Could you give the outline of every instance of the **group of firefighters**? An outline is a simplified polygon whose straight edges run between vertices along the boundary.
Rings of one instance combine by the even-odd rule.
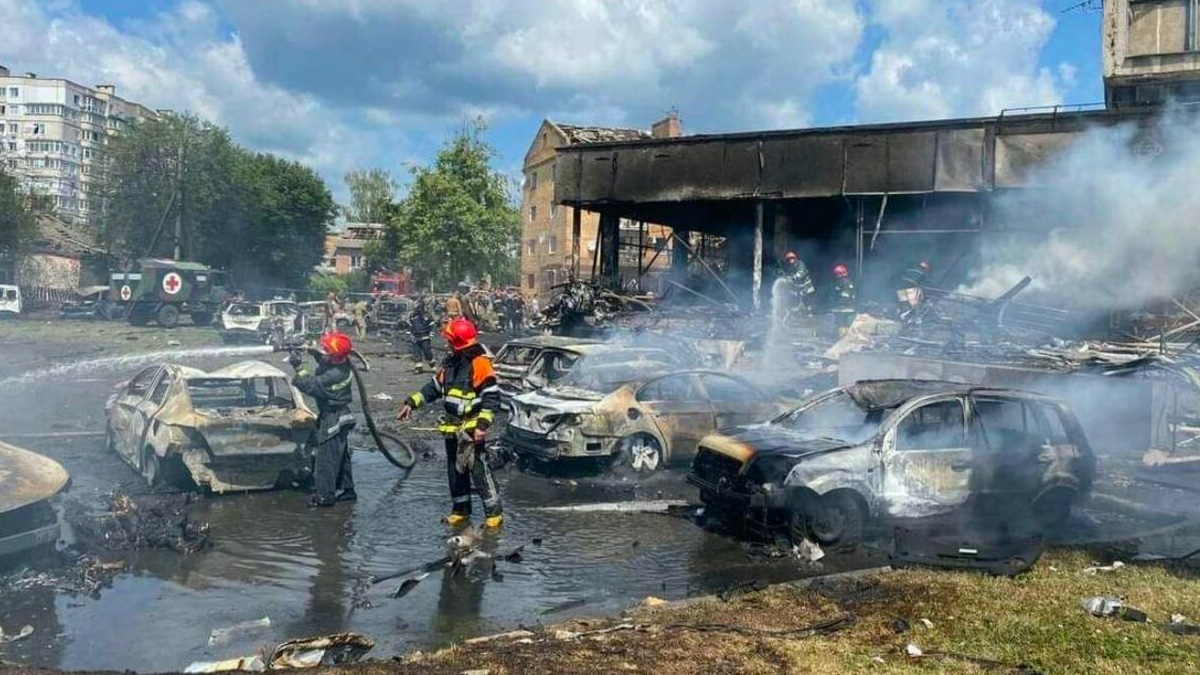
[[[437,428],[444,440],[452,507],[446,522],[453,527],[468,524],[471,513],[471,483],[483,503],[486,527],[495,528],[503,524],[502,503],[485,452],[487,433],[501,406],[499,388],[490,357],[479,341],[476,326],[463,315],[449,318],[441,333],[449,344],[451,352],[429,382],[408,397],[395,416],[398,421],[408,420],[414,410],[441,399],[444,411]],[[350,409],[354,373],[349,360],[354,347],[351,337],[335,330],[322,335],[315,350],[316,368],[310,372],[299,352],[292,352],[288,359],[295,372],[294,385],[317,403],[318,417],[315,444],[313,492],[308,505],[315,507],[330,507],[338,502],[356,500],[349,446],[349,434],[356,424]],[[426,343],[427,358],[432,362],[431,350]]]
[[[443,435],[452,508],[445,522],[456,527],[469,523],[472,508],[471,485],[483,504],[486,527],[495,528],[503,524],[502,502],[486,456],[486,435],[502,406],[497,379],[487,350],[479,343],[476,325],[463,314],[463,307],[452,298],[447,304],[447,319],[440,333],[450,346],[450,353],[424,387],[408,396],[396,414],[397,421],[407,421],[415,410],[440,400],[444,408],[437,429]],[[349,360],[354,347],[350,337],[334,329],[319,338],[316,369],[310,373],[298,351],[288,357],[295,371],[294,386],[315,400],[319,411],[314,464],[314,492],[308,504],[315,507],[329,507],[340,501],[356,501],[348,439],[356,420],[350,410],[354,372]],[[930,264],[922,260],[901,274],[895,284],[900,319],[909,321],[920,306]],[[833,265],[830,308],[843,332],[853,319],[856,308],[856,289],[847,266],[841,263]],[[793,251],[784,255],[781,275],[804,310],[809,311],[816,288],[808,269]],[[434,364],[431,340],[435,322],[424,302],[417,302],[410,319],[418,363]],[[332,315],[336,298],[329,298],[329,310]]]
[[[813,279],[807,267],[795,252],[788,251],[783,257],[779,275],[791,297],[792,303],[785,303],[787,312],[798,311],[806,316],[814,311],[817,290]],[[839,262],[831,268],[832,282],[828,287],[830,292],[828,306],[840,333],[844,333],[852,322],[857,310],[857,290],[851,276],[849,268],[846,264]],[[924,298],[924,289],[931,266],[928,261],[921,260],[898,276],[896,282],[897,314],[901,321],[908,322],[914,320]]]

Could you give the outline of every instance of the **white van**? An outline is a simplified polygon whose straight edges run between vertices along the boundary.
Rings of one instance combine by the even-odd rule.
[[[18,287],[14,285],[6,285],[0,284],[0,317],[20,315],[22,311],[21,293]]]

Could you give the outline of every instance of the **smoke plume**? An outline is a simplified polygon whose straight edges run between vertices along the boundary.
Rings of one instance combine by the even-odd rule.
[[[1029,296],[1094,310],[1136,309],[1195,288],[1200,280],[1200,123],[1194,115],[1174,111],[1147,125],[1128,124],[1086,131],[1063,152],[1038,171],[1030,182],[1034,188],[1002,194],[994,200],[988,238],[983,245],[981,271],[961,291],[988,297],[999,295],[1028,274],[1035,278]]]

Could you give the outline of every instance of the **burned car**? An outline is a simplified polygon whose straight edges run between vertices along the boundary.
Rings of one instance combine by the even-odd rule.
[[[210,372],[174,364],[150,366],[119,387],[106,404],[108,447],[141,473],[151,486],[167,483],[184,486],[191,483],[214,492],[258,490],[307,479],[311,472],[311,454],[308,443],[317,419],[283,371],[263,362],[248,361]]]
[[[568,350],[572,347],[582,345],[599,344],[599,341],[556,336],[545,335],[512,340],[504,344],[498,351],[493,360],[498,382],[503,396],[510,397],[523,392],[523,379],[536,359],[546,350]]]
[[[657,347],[636,347],[623,344],[582,341],[572,338],[571,344],[543,347],[541,351],[532,361],[520,382],[520,392],[529,392],[543,387],[555,385],[577,369],[588,369],[607,365],[631,362],[654,363],[678,368],[692,365],[680,354]]]
[[[687,480],[700,488],[702,502],[717,513],[742,516],[765,527],[786,526],[793,540],[810,539],[826,545],[854,543],[871,523],[907,525],[944,517],[955,526],[1029,523],[1044,531],[1066,520],[1073,505],[1088,494],[1095,471],[1095,457],[1072,411],[1056,400],[1036,394],[935,381],[883,380],[860,382],[825,393],[770,422],[721,432],[703,439]]]
[[[504,438],[519,456],[546,461],[574,458],[590,458],[609,462],[614,472],[628,474],[648,473],[664,468],[668,463],[687,460],[695,454],[700,439],[715,429],[770,419],[790,406],[774,398],[739,377],[709,370],[682,370],[657,360],[629,360],[577,368],[548,387],[515,397],[511,402],[512,411]]]
[[[0,560],[7,559],[14,554],[52,547],[58,540],[60,529],[56,514],[48,501],[67,487],[70,481],[68,473],[58,462],[38,454],[0,442]]]
[[[284,341],[288,338],[305,334],[306,319],[297,303],[285,300],[275,300],[264,302],[238,302],[232,304],[221,313],[221,339],[228,343],[245,342],[263,344],[273,341]]]

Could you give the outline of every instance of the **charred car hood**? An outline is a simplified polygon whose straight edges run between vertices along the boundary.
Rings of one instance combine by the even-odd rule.
[[[777,455],[799,458],[851,448],[854,444],[839,440],[809,437],[772,424],[757,424],[726,429],[709,436],[701,442],[704,447],[730,456],[744,462],[754,456]]]

